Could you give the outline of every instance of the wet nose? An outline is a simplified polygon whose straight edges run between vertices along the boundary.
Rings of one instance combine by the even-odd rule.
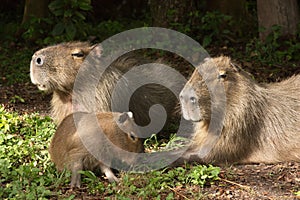
[[[185,87],[181,92],[179,96],[180,96],[180,102],[183,103],[187,103],[196,104],[197,102],[197,98],[196,93],[194,89],[190,87]]]

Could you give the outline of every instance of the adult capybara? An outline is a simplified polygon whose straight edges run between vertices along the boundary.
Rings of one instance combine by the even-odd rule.
[[[149,113],[150,107],[157,104],[163,105],[169,120],[176,111],[176,104],[179,102],[177,97],[184,85],[184,80],[175,73],[170,73],[170,70],[162,67],[158,64],[154,67],[144,66],[137,68],[139,66],[146,63],[153,62],[135,55],[134,53],[122,56],[110,64],[108,68],[100,60],[103,50],[100,45],[91,45],[86,42],[70,42],[47,47],[35,52],[32,58],[30,66],[30,73],[31,81],[41,90],[54,93],[51,103],[52,116],[58,124],[69,114],[75,111],[100,112],[107,111],[122,112],[131,111],[135,114],[136,123],[141,126],[147,126],[150,122],[155,124],[143,132],[147,132],[151,135],[158,130],[153,130],[164,122],[162,113],[159,109]],[[74,91],[74,85],[77,79],[77,85],[76,91]],[[131,99],[127,106],[127,99]],[[78,75],[81,68],[80,77]],[[95,87],[92,86],[96,83]]]
[[[60,124],[51,141],[49,151],[51,159],[55,164],[58,170],[62,170],[66,168],[72,171],[71,187],[80,187],[80,183],[81,177],[78,171],[83,170],[95,170],[100,169],[106,176],[110,182],[119,181],[107,164],[111,164],[107,158],[124,162],[129,166],[131,162],[135,159],[133,156],[128,157],[123,154],[118,154],[119,148],[127,152],[133,152],[140,153],[144,151],[143,142],[137,136],[138,132],[138,128],[134,122],[133,117],[131,112],[126,113],[113,113],[109,112],[99,113],[97,115],[80,112],[76,112],[67,116]],[[106,160],[106,163],[101,162],[101,160]],[[115,154],[112,149],[116,148]]]
[[[210,71],[215,68],[217,74],[209,75],[205,78],[196,70],[181,92],[180,99],[184,119],[193,121],[195,125],[194,129],[194,133],[190,147],[182,158],[187,161],[199,161],[207,163],[231,163],[235,162],[242,163],[273,163],[285,161],[300,161],[300,75],[293,76],[281,82],[266,84],[258,84],[245,72],[232,63],[231,59],[227,57],[222,56],[215,58],[207,58],[198,68],[201,72]],[[219,120],[218,111],[220,116],[224,110],[224,118],[220,120],[222,127],[218,136],[218,129],[214,129],[214,121]],[[207,84],[213,85],[217,83],[221,84],[224,92],[208,88]],[[212,118],[212,109],[215,109],[217,114]],[[205,155],[205,148],[212,149]],[[211,147],[204,147],[210,143]],[[224,107],[220,109],[222,102]]]

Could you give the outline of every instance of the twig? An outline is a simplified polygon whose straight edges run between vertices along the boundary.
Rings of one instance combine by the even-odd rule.
[[[184,195],[172,188],[168,186],[170,190],[171,190],[176,194],[177,194],[185,199],[190,199],[188,198]]]
[[[243,189],[247,190],[251,190],[251,187],[243,185],[240,184],[226,179],[220,178],[220,180],[231,184],[236,185]]]

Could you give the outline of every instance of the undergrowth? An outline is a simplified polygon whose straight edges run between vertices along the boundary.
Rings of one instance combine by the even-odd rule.
[[[0,106],[0,185],[0,199],[56,199],[61,197],[71,199],[76,198],[76,193],[66,194],[65,191],[69,189],[70,171],[58,172],[50,159],[48,152],[48,147],[51,138],[55,131],[56,127],[49,117],[43,117],[36,113],[32,114],[25,114],[21,115],[15,112],[9,112],[2,106]],[[124,199],[132,197],[149,197],[159,199],[160,196],[169,199],[173,197],[175,188],[182,187],[188,188],[194,186],[200,188],[211,184],[218,179],[218,175],[220,171],[219,167],[199,165],[192,166],[188,165],[184,167],[166,168],[146,173],[134,173],[122,172],[119,174],[120,178],[120,183],[110,183],[90,171],[82,171],[83,177],[83,186],[86,190],[87,194],[94,195],[101,197],[112,197],[120,199]],[[153,136],[151,140],[148,144],[158,145]],[[160,146],[168,147],[172,142],[170,143],[160,144]],[[173,135],[171,141],[178,141]],[[192,194],[196,191],[191,190]]]

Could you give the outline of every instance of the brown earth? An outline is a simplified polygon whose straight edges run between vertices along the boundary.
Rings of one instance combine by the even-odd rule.
[[[300,163],[293,162],[268,165],[263,164],[251,165],[243,165],[221,166],[220,180],[216,181],[214,185],[210,185],[203,188],[196,186],[189,188],[182,187],[170,188],[170,189],[174,194],[175,199],[192,199],[193,197],[191,192],[199,194],[200,193],[204,194],[203,199],[264,199],[268,200],[283,199],[300,199],[300,196],[296,196],[295,192],[300,191]],[[9,110],[21,113],[27,113],[38,112],[42,115],[47,115],[49,110],[51,95],[39,92],[35,86],[28,82],[24,84],[17,84],[10,86],[5,86],[0,84],[0,104],[4,105]],[[242,65],[249,71],[260,81],[274,81],[279,80],[292,74],[299,73],[299,68],[284,68],[281,66],[277,66],[279,70],[274,69],[274,67],[257,67],[253,68],[251,63],[243,62]],[[104,196],[96,197],[89,196],[85,188],[75,191],[71,191],[66,187],[66,194],[75,194],[77,199],[99,199],[104,198]],[[279,72],[276,74],[272,73],[275,71]]]

